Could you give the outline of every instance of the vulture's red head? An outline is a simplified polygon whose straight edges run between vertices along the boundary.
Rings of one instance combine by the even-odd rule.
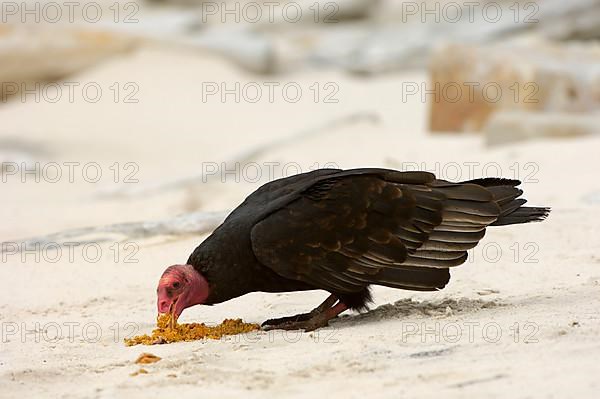
[[[175,318],[179,317],[183,310],[191,306],[204,303],[209,294],[209,288],[208,283],[204,277],[191,265],[174,265],[167,268],[163,273],[159,281],[157,291],[157,305],[159,314],[171,313]]]

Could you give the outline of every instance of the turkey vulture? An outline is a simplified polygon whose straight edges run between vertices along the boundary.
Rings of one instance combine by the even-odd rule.
[[[272,181],[260,187],[232,212],[216,230],[193,251],[185,265],[174,265],[167,268],[160,278],[157,291],[159,313],[171,313],[176,319],[185,308],[199,304],[214,305],[252,292],[284,292],[319,289],[327,291],[331,294],[323,303],[309,313],[265,321],[263,327],[270,328],[313,330],[327,325],[328,321],[347,309],[364,310],[371,299],[369,286],[373,284],[408,290],[433,291],[443,288],[450,279],[449,268],[465,263],[468,250],[476,246],[483,237],[487,227],[542,221],[551,210],[544,207],[524,207],[526,200],[521,198],[520,181],[501,178],[485,178],[455,183],[435,178],[434,174],[426,172],[403,172],[385,169],[362,168],[349,170],[322,169]]]

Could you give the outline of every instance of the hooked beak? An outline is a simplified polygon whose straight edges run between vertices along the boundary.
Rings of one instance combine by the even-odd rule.
[[[179,298],[176,298],[170,305],[167,313],[161,313],[159,312],[158,316],[159,318],[165,316],[163,315],[168,314],[170,315],[169,324],[169,329],[174,330],[177,323],[178,316],[175,310],[176,308],[175,306]]]

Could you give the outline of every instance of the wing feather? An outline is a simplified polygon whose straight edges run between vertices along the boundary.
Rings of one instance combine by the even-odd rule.
[[[435,290],[443,287],[449,280],[448,268],[463,264],[467,258],[467,251],[475,246],[484,236],[486,227],[497,220],[500,210],[492,194],[483,187],[472,183],[452,183],[434,179],[430,173],[411,173],[374,169],[362,169],[328,174],[319,178],[290,201],[267,215],[252,228],[251,236],[253,251],[260,262],[282,276],[301,280],[322,289],[344,293],[358,292],[370,284],[417,290]]]

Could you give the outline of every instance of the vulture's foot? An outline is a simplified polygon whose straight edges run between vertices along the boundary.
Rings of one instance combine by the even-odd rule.
[[[275,327],[284,324],[289,323],[306,321],[315,315],[311,311],[310,313],[298,314],[297,315],[272,319],[267,320],[261,324],[261,327],[269,327],[267,326]]]
[[[266,331],[274,330],[278,329],[285,330],[303,330],[307,332],[316,330],[316,329],[328,326],[329,319],[322,316],[324,315],[317,315],[307,320],[301,321],[290,321],[286,322],[276,325],[268,325],[262,328]]]
[[[310,313],[277,319],[269,320],[262,324],[263,330],[268,331],[277,329],[288,330],[298,330],[311,331],[328,326],[329,321],[348,308],[342,301],[333,306],[332,307],[331,298],[333,297],[333,304],[337,301],[336,297],[331,296],[321,305]],[[322,305],[328,305],[325,307]],[[273,321],[276,323],[271,323]]]
[[[288,323],[309,321],[308,320],[330,308],[337,302],[337,298],[331,294],[326,300],[317,307],[310,312],[302,314],[274,319],[270,319],[262,323],[261,327],[271,326],[273,327]]]

